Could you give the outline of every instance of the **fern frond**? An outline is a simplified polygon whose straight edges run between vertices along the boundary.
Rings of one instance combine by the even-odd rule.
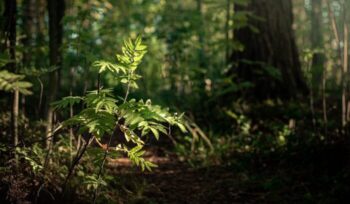
[[[95,108],[96,113],[97,112],[100,110],[105,110],[112,114],[117,110],[117,104],[116,106],[117,101],[114,97],[111,89],[103,89],[98,92],[96,91],[89,92],[86,97],[84,102],[85,102],[88,108]]]
[[[32,67],[28,68],[25,68],[20,71],[20,73],[26,75],[26,76],[30,76],[39,77],[54,71],[58,69],[60,67],[56,66],[50,66],[52,67],[43,68],[45,67],[37,68]]]
[[[126,74],[126,68],[123,66],[118,64],[110,63],[111,62],[100,60],[102,61],[95,61],[93,64],[93,66],[98,68],[100,74],[101,73],[107,71],[107,70],[113,73],[119,74],[119,72],[124,72],[122,73]]]
[[[61,101],[56,101],[50,104],[55,108],[53,109],[64,109],[68,107],[75,105],[73,104],[78,104],[83,100],[85,99],[83,97],[75,96],[67,96],[69,97],[65,97],[60,100]]]
[[[157,165],[149,161],[147,161],[142,157],[146,151],[142,150],[143,146],[139,145],[137,146],[136,146],[130,150],[127,150],[128,156],[133,163],[138,166],[140,166],[142,171],[143,171],[146,169],[149,171],[153,170],[151,169],[158,166]]]
[[[8,92],[12,92],[18,90],[21,94],[25,95],[29,95],[33,93],[29,90],[30,87],[31,89],[32,85],[30,82],[22,81],[22,78],[23,80],[25,76],[23,75],[15,74],[10,72],[6,70],[2,70],[1,72],[0,70],[0,90],[3,90]]]

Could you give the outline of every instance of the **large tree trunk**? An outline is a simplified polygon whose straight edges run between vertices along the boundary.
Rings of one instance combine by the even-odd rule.
[[[35,20],[35,0],[25,0],[22,5],[23,9],[22,21],[23,23],[23,30],[24,36],[22,39],[22,44],[24,48],[24,49],[22,53],[22,63],[24,67],[28,67],[32,66],[32,56],[34,44],[33,46],[33,40],[35,32],[34,22]],[[21,114],[22,112],[22,117],[25,117],[26,111],[25,107],[26,105],[26,100],[25,95],[21,95],[21,105],[22,109]]]
[[[5,47],[7,47],[8,48],[11,60],[13,60],[12,62],[8,64],[8,69],[9,69],[13,72],[17,72],[16,64],[15,59],[16,61],[16,55],[15,51],[16,47],[16,10],[17,4],[16,6],[16,1],[6,0],[5,3],[5,10],[4,14],[5,20],[4,28],[5,38]],[[18,125],[19,103],[19,92],[16,90],[13,95],[12,105],[11,118],[11,128],[13,144],[15,146],[19,145],[18,144]]]
[[[40,48],[46,47],[47,43],[45,39],[46,31],[46,29],[45,24],[46,26],[45,20],[46,8],[47,8],[46,4],[46,0],[35,0],[35,22],[36,36],[35,40],[36,48],[36,56],[41,56],[35,58],[35,64],[38,66],[46,66],[47,62],[42,56],[46,55],[44,50]]]
[[[59,83],[60,77],[60,71],[62,63],[62,54],[61,49],[63,34],[63,30],[62,21],[64,14],[65,5],[64,0],[48,0],[49,25],[49,39],[50,37],[49,46],[50,50],[49,54],[50,64],[52,66],[57,66],[58,68],[57,70],[50,73],[49,76],[49,84],[46,105],[46,112],[47,130],[46,128],[47,143],[46,141],[47,148],[50,148],[52,142],[53,120],[53,109],[50,105],[51,102],[55,101],[59,86],[60,82]]]
[[[47,46],[47,43],[45,39],[46,29],[45,25],[46,25],[45,21],[46,11],[47,6],[46,5],[46,0],[34,0],[34,5],[35,9],[33,15],[34,13],[34,26],[35,34],[33,37],[33,42],[35,45],[35,55],[31,58],[34,58],[32,60],[35,65],[39,67],[43,67],[47,66],[47,62],[46,57],[42,57],[47,55],[46,54],[43,48]],[[37,79],[39,83],[40,87],[39,101],[38,106],[36,113],[37,117],[44,116],[46,110],[46,109],[45,105],[43,108],[42,104],[44,93],[44,84],[41,80],[39,76]]]
[[[23,24],[23,28],[24,36],[22,39],[22,43],[25,49],[24,48],[23,55],[23,65],[26,66],[30,66],[32,57],[31,56],[33,45],[33,37],[35,32],[34,21],[35,15],[34,17],[35,5],[34,6],[35,1],[33,0],[27,0],[23,2],[23,7],[24,13],[22,18]]]
[[[250,17],[248,24],[251,26],[235,31],[235,38],[246,46],[243,52],[234,52],[231,59],[236,66],[233,68],[231,73],[237,75],[239,80],[252,82],[255,86],[249,94],[255,98],[292,98],[301,95],[307,94],[308,90],[306,83],[304,81],[296,45],[292,28],[293,21],[291,0],[251,0],[247,7],[242,7],[236,6],[236,10],[247,10],[253,13],[256,17]],[[280,71],[281,76],[279,78],[273,71],[273,67]],[[252,27],[258,29],[258,33]]]

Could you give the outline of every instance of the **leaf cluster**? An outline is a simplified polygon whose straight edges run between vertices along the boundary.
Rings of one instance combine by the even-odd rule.
[[[172,114],[168,110],[157,105],[152,105],[151,100],[134,100],[136,99],[127,100],[129,88],[137,88],[136,81],[141,77],[135,73],[144,56],[147,51],[147,46],[143,44],[140,36],[135,40],[125,40],[122,49],[122,54],[116,54],[117,62],[111,62],[103,60],[94,62],[93,66],[97,68],[99,74],[107,72],[111,74],[121,83],[127,84],[127,91],[124,97],[118,96],[114,96],[111,89],[101,89],[88,92],[85,96],[71,96],[65,97],[61,100],[53,103],[54,109],[64,109],[82,103],[85,108],[80,112],[67,120],[63,122],[63,126],[74,126],[78,127],[78,134],[87,133],[91,134],[98,141],[103,137],[107,135],[114,137],[117,131],[122,133],[126,142],[135,144],[135,147],[129,148],[126,143],[122,143],[113,148],[107,147],[126,154],[135,165],[140,166],[142,170],[149,170],[157,165],[143,159],[144,152],[143,148],[145,143],[143,138],[147,135],[152,134],[158,140],[161,134],[168,134],[167,125],[178,126],[183,132],[187,131],[181,120],[182,115]],[[123,100],[117,100],[118,97]]]
[[[22,80],[26,77],[24,75],[16,74],[13,73],[6,70],[1,70],[0,73],[0,90],[3,90],[9,92],[19,91],[20,93],[24,95],[29,95],[33,93],[28,89],[33,85],[29,82],[25,81]]]
[[[142,38],[139,36],[134,42],[130,39],[124,40],[124,44],[122,48],[122,54],[116,54],[117,63],[113,63],[105,60],[94,61],[93,66],[97,68],[99,73],[109,72],[121,83],[129,85],[127,87],[138,88],[136,81],[142,77],[134,72],[137,70],[137,69],[147,51],[147,46],[142,43]]]

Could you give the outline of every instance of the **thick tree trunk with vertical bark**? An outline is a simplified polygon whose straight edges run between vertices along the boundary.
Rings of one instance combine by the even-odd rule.
[[[250,95],[255,98],[292,98],[301,95],[305,95],[309,92],[303,77],[297,49],[292,28],[293,21],[291,0],[252,0],[246,8],[236,6],[236,10],[247,10],[252,12],[256,17],[251,17],[248,23],[260,31],[255,33],[251,28],[247,27],[239,30],[235,32],[235,38],[246,46],[243,52],[234,52],[230,61],[236,64],[231,73],[237,75],[239,80],[253,82],[255,85]],[[280,80],[275,77],[271,76],[271,67],[276,68],[281,74]]]
[[[311,48],[314,50],[323,48],[322,24],[322,0],[312,0],[311,21],[311,37],[310,35],[311,43]],[[312,64],[312,85],[313,93],[317,96],[319,95],[319,91],[321,86],[322,86],[322,78],[324,66],[325,59],[323,54],[319,52],[316,52],[313,57]]]
[[[10,56],[12,62],[7,65],[7,68],[12,72],[17,72],[16,64],[15,59],[16,61],[16,52],[15,54],[16,48],[16,12],[17,6],[16,1],[10,0],[6,0],[5,3],[4,20],[5,18],[3,31],[4,37],[4,46],[1,51],[5,51],[7,49]],[[19,92],[15,91],[13,95],[12,101],[11,122],[11,131],[13,146],[17,146],[19,138],[18,131],[18,127],[19,105]]]
[[[34,11],[35,13],[35,1],[33,0],[27,0],[23,2],[23,8],[24,12],[22,17],[24,37],[22,39],[22,43],[24,47],[23,56],[23,65],[26,66],[30,66],[31,61],[32,57],[31,56],[33,45],[33,39],[35,31],[34,22],[35,16]]]
[[[47,64],[47,60],[41,56],[46,54],[45,53],[42,48],[47,46],[47,43],[45,39],[46,29],[45,17],[46,13],[47,4],[46,0],[35,0],[35,22],[36,36],[35,40],[36,46],[36,53],[35,64],[38,66],[46,66]],[[43,112],[44,114],[44,110],[39,110]]]
[[[53,109],[50,105],[51,102],[55,101],[59,86],[60,82],[60,71],[62,63],[62,55],[61,48],[63,36],[63,28],[62,21],[64,14],[65,5],[64,0],[48,0],[49,26],[49,36],[50,40],[49,43],[50,53],[49,51],[50,65],[53,66],[57,66],[58,68],[57,70],[50,73],[49,76],[49,84],[47,96],[46,107],[46,112],[47,129],[46,131],[47,141],[46,143],[48,149],[52,143],[53,119]]]
[[[22,5],[23,9],[23,13],[22,17],[23,27],[24,36],[22,39],[22,44],[24,48],[23,52],[22,53],[22,63],[24,67],[28,67],[32,66],[32,55],[34,46],[33,44],[33,40],[35,33],[35,25],[34,27],[35,16],[34,11],[35,13],[35,0],[25,0]],[[26,111],[25,107],[26,105],[26,97],[23,95],[21,95],[21,104],[22,112],[21,110],[22,117],[25,117]]]

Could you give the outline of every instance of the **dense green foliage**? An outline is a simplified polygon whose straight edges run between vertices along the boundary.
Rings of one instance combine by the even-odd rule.
[[[115,79],[121,83],[126,84],[127,88],[125,97],[114,97],[111,89],[100,89],[88,92],[86,96],[82,97],[72,96],[65,97],[60,101],[52,103],[56,109],[61,109],[68,108],[76,104],[83,103],[85,108],[75,115],[62,123],[63,127],[70,126],[78,126],[78,135],[87,132],[96,140],[101,140],[102,136],[108,135],[116,137],[117,131],[121,131],[127,142],[133,142],[136,146],[131,149],[122,143],[113,148],[117,151],[125,152],[134,164],[141,166],[143,171],[145,168],[149,170],[156,165],[140,157],[146,152],[140,150],[144,147],[144,142],[141,138],[146,136],[151,132],[158,141],[160,133],[168,134],[167,127],[164,123],[174,126],[180,127],[183,132],[187,132],[181,121],[181,116],[172,115],[166,110],[160,106],[152,105],[149,99],[145,102],[142,99],[138,101],[134,99],[128,100],[129,90],[138,88],[136,81],[140,76],[135,73],[146,51],[146,46],[142,44],[141,37],[138,37],[134,42],[130,39],[124,42],[122,49],[123,53],[122,55],[117,54],[118,63],[114,64],[106,61],[98,61],[94,62],[94,66],[98,68],[98,73],[102,75],[105,71],[113,74]],[[141,132],[141,135],[137,135],[136,131]],[[122,99],[119,104],[117,98]],[[109,143],[106,148],[111,148]],[[120,120],[124,120],[123,124]]]

